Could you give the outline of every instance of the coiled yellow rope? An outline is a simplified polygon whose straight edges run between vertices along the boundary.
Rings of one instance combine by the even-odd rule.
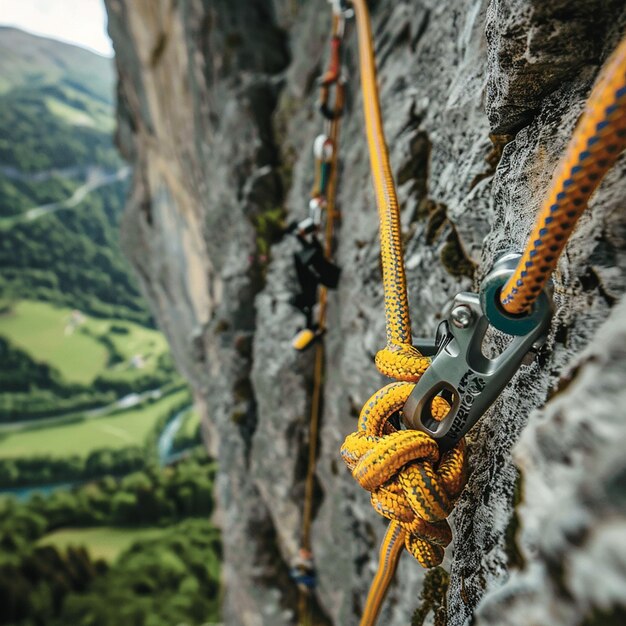
[[[436,442],[425,433],[414,430],[397,431],[389,422],[389,418],[403,407],[414,385],[409,383],[399,382],[385,386],[370,398],[361,413],[358,430],[347,437],[342,448],[342,458],[360,485],[371,492],[372,504],[377,512],[400,525],[405,532],[404,539],[405,546],[424,567],[439,565],[443,557],[443,548],[451,541],[451,531],[445,520],[464,484],[464,443],[441,455]],[[445,415],[447,408],[441,400],[439,417]],[[396,532],[391,526],[388,532]]]
[[[347,437],[342,447],[342,457],[358,482],[371,492],[372,505],[382,515],[392,520],[382,545],[378,571],[371,588],[361,621],[362,626],[374,624],[404,546],[425,567],[437,566],[443,558],[444,547],[451,541],[451,531],[445,519],[464,484],[465,450],[463,441],[441,457],[435,441],[426,434],[416,431],[396,431],[389,421],[404,405],[414,386],[431,362],[411,345],[411,330],[401,238],[399,210],[383,129],[377,88],[375,63],[368,11],[364,0],[353,0],[357,26],[362,92],[369,153],[379,216],[386,320],[387,346],[376,355],[376,365],[380,372],[399,381],[385,386],[369,399],[362,410],[357,431]],[[433,415],[443,419],[449,407],[442,398],[434,398]]]
[[[445,520],[465,483],[465,447],[463,441],[441,456],[436,442],[424,433],[416,431],[396,431],[389,421],[404,405],[414,386],[431,362],[411,346],[411,329],[401,244],[399,211],[382,124],[376,81],[376,72],[369,18],[365,0],[352,0],[356,15],[363,101],[369,152],[379,214],[386,320],[387,346],[376,355],[376,364],[380,372],[399,381],[386,386],[369,399],[361,412],[357,431],[347,437],[342,447],[342,457],[357,481],[371,493],[372,506],[382,515],[392,520],[381,546],[379,567],[371,587],[360,625],[369,626],[375,623],[403,547],[407,548],[425,568],[441,563],[444,549],[451,539],[450,528]],[[560,167],[555,174],[543,208],[517,271],[501,292],[502,306],[510,313],[523,313],[529,310],[544,285],[591,194],[626,145],[626,40],[608,62],[600,77]],[[435,397],[431,413],[435,419],[443,419],[449,408],[444,400]]]

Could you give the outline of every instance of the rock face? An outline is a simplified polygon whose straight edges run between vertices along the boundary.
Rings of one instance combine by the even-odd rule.
[[[294,353],[289,343],[302,320],[287,302],[294,289],[291,239],[279,237],[280,222],[305,217],[313,172],[312,142],[322,125],[315,109],[315,80],[326,60],[330,13],[322,0],[106,0],[119,73],[119,145],[136,170],[123,227],[125,246],[183,373],[189,378],[204,414],[205,441],[221,465],[217,488],[224,539],[224,622],[246,626],[296,624],[296,592],[288,568],[298,549],[306,467],[312,355]],[[626,308],[622,301],[626,279],[626,161],[622,158],[600,187],[553,276],[555,312],[548,341],[533,364],[522,369],[471,434],[471,476],[452,519],[455,537],[444,564],[450,575],[445,609],[447,624],[578,625],[622,624],[626,618],[626,392]],[[414,334],[432,335],[447,301],[460,290],[475,287],[500,254],[522,249],[558,156],[564,148],[599,69],[626,27],[623,0],[424,0],[371,2],[386,133],[399,185]],[[376,215],[364,134],[354,31],[349,29],[346,56],[350,71],[348,106],[342,130],[337,258],[343,270],[340,288],[331,295],[313,544],[318,569],[317,622],[345,626],[356,624],[376,565],[378,543],[386,527],[338,459],[339,445],[355,425],[360,406],[382,383],[372,359],[385,340]],[[405,553],[379,623],[405,625],[421,602],[424,572]]]

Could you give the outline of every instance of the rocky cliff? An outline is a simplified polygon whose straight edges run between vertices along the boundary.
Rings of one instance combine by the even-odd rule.
[[[313,169],[312,142],[321,125],[315,110],[315,80],[326,61],[330,13],[323,0],[106,0],[119,73],[119,145],[136,170],[123,226],[125,246],[181,370],[191,382],[203,413],[206,444],[219,461],[218,497],[224,540],[224,622],[248,626],[294,624],[296,590],[287,572],[298,547],[308,443],[307,419],[312,368],[312,355],[294,353],[289,344],[301,320],[287,301],[294,288],[291,239],[280,237],[280,221],[305,217]],[[555,312],[548,341],[532,365],[522,369],[471,435],[471,477],[452,519],[455,538],[444,564],[450,576],[447,597],[439,600],[438,622],[447,624],[580,625],[619,624],[625,620],[626,576],[626,391],[626,308],[622,302],[626,272],[626,161],[621,159],[595,195],[554,275]],[[381,0],[371,3],[386,131],[399,187],[414,333],[432,335],[446,303],[457,291],[475,287],[498,255],[522,248],[559,154],[564,148],[600,67],[626,28],[626,11],[622,0],[449,0]],[[344,436],[354,429],[361,404],[382,384],[372,359],[385,340],[376,216],[364,135],[354,32],[348,32],[349,100],[342,133],[337,258],[343,269],[341,288],[330,296],[330,322],[313,541],[319,577],[317,593],[319,624],[356,625],[376,563],[378,544],[385,527],[341,463],[337,453]],[[414,611],[442,592],[408,555],[404,555],[380,623],[406,625]]]

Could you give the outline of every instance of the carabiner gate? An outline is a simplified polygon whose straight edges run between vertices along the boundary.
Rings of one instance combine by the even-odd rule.
[[[319,110],[326,119],[330,121],[337,119],[343,114],[345,95],[345,87],[343,78],[341,76],[338,80],[332,83],[320,85]],[[329,103],[331,86],[335,86],[335,95],[334,102],[332,106]]]
[[[437,351],[430,365],[415,386],[402,411],[405,427],[424,431],[435,439],[442,450],[450,449],[466,434],[497,398],[519,368],[528,352],[544,341],[548,329],[552,310],[550,296],[544,291],[537,300],[530,315],[523,320],[512,320],[519,322],[514,335],[508,346],[495,358],[486,357],[482,351],[482,342],[490,324],[502,330],[501,313],[496,301],[502,286],[513,272],[519,255],[507,255],[496,264],[481,286],[481,295],[463,291],[454,298],[448,319],[440,325]],[[450,409],[444,418],[438,421],[432,416],[431,405],[435,396],[440,396],[448,402]]]
[[[341,61],[343,39],[346,19],[351,17],[353,12],[344,0],[328,0],[333,6],[334,21],[333,34],[330,43],[330,54],[328,68],[319,81],[320,88],[319,109],[323,116],[331,122],[342,116],[345,98],[345,77],[343,73]],[[334,102],[332,106],[329,104],[331,87],[335,88]]]

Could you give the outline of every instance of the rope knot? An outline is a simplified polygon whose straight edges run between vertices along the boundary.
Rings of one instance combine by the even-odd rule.
[[[371,493],[371,503],[379,514],[400,524],[406,532],[405,547],[425,567],[433,567],[442,561],[445,547],[452,539],[451,531],[446,519],[465,482],[464,462],[465,450],[464,441],[442,455],[435,440],[423,432],[414,430],[397,430],[390,422],[390,418],[403,407],[414,386],[412,383],[398,382],[383,387],[365,403],[359,419],[358,430],[347,437],[341,449],[342,458],[359,484]]]

